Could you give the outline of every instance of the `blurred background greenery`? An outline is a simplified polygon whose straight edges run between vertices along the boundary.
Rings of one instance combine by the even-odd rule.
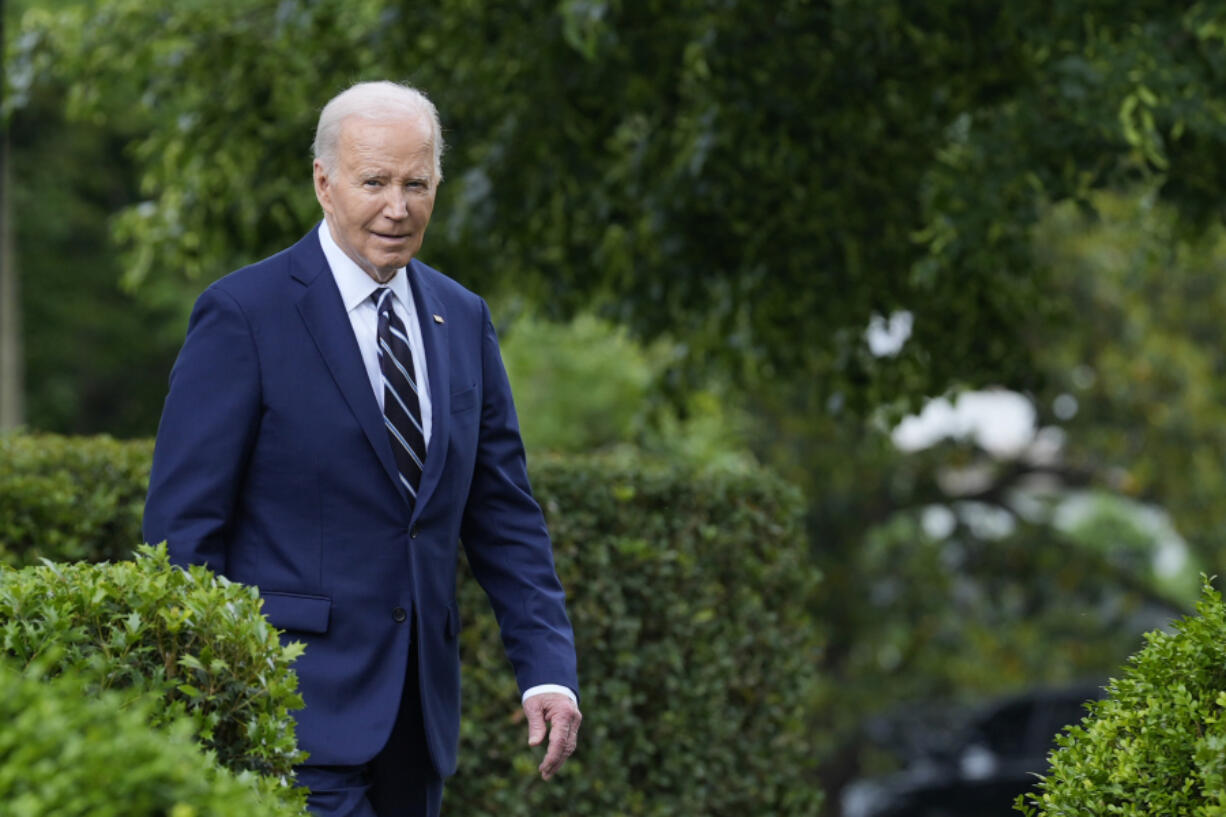
[[[1140,644],[1140,633],[1192,607],[1201,574],[1226,570],[1226,328],[1226,236],[1221,227],[1226,166],[1226,7],[1216,2],[801,0],[378,2],[371,0],[9,0],[4,4],[7,189],[13,256],[2,273],[20,286],[20,333],[3,336],[24,362],[20,419],[30,429],[136,437],[154,433],[167,377],[194,297],[215,277],[290,244],[319,218],[309,179],[309,148],[320,105],[354,80],[395,77],[425,88],[440,106],[448,144],[446,174],[423,258],[492,300],[530,452],[637,448],[665,458],[729,467],[762,462],[804,489],[812,558],[828,578],[812,605],[828,635],[822,666],[836,704],[811,714],[829,747],[815,762],[832,810],[846,781],[890,767],[865,734],[871,716],[936,701],[969,701],[1036,686],[1103,678]]]

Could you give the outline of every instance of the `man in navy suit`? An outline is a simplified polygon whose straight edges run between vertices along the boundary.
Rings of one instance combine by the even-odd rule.
[[[314,813],[337,817],[438,815],[444,779],[455,771],[460,709],[456,569],[458,540],[493,606],[520,687],[532,746],[550,735],[540,774],[549,779],[575,749],[580,717],[573,636],[541,511],[531,495],[514,407],[487,306],[481,298],[416,259],[441,180],[442,130],[433,104],[413,88],[384,82],[359,84],[333,98],[321,113],[315,141],[314,183],[325,220],[292,247],[214,282],[198,299],[173,372],[157,439],[143,529],[148,542],[167,541],[175,562],[205,564],[221,575],[258,587],[270,622],[307,646],[296,666],[306,707],[297,714],[299,743],[311,756],[297,772]]]

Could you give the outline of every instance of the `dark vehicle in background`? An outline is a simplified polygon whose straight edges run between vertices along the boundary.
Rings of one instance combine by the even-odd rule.
[[[902,715],[878,720],[868,726],[873,740],[898,755],[905,766],[897,773],[855,780],[843,789],[841,800],[841,817],[1017,817],[1012,805],[1017,796],[1030,790],[1047,765],[1047,754],[1054,745],[1054,737],[1064,726],[1079,721],[1085,714],[1085,702],[1103,696],[1102,688],[1088,685],[1051,690],[1034,691],[995,702],[968,718],[949,711]]]

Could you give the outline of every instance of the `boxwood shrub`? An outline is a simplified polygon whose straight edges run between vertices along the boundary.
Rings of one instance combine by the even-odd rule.
[[[543,786],[534,771],[541,751],[529,752],[515,688],[486,599],[470,576],[460,578],[465,698],[460,769],[446,793],[448,812],[505,817],[541,813],[631,815],[808,815],[818,813],[822,800],[815,771],[823,737],[813,724],[827,692],[817,673],[822,638],[810,611],[820,583],[800,527],[802,503],[796,491],[762,470],[700,471],[683,464],[651,462],[626,452],[616,457],[531,459],[533,487],[548,519],[578,641],[584,717],[579,751],[559,777]],[[29,561],[36,552],[54,559],[125,558],[141,534],[131,500],[146,490],[149,443],[41,436],[7,443],[42,478],[64,487],[64,502],[44,506],[38,518],[0,541],[14,562]],[[0,509],[6,492],[31,490],[20,467],[0,479]],[[86,534],[73,518],[77,506],[94,521]],[[107,471],[95,463],[113,453],[123,466]],[[77,463],[88,463],[90,479],[76,480]]]
[[[97,695],[90,685],[68,675],[49,681],[24,675],[0,661],[0,813],[14,817],[226,817],[296,817],[305,813],[298,806],[264,795],[201,753],[192,737],[193,724],[186,718],[171,719],[155,731],[146,724],[157,709],[149,700],[132,701],[113,691]]]
[[[1145,646],[1130,659],[1121,677],[1109,682],[1105,699],[1089,703],[1087,717],[1058,736],[1049,771],[1025,800],[1019,797],[1018,810],[1033,817],[1065,817],[1183,815],[1202,817],[1226,816],[1226,608],[1219,593],[1207,584],[1196,615],[1177,622],[1171,632],[1150,633]]]
[[[256,589],[218,579],[201,566],[185,572],[171,565],[164,546],[143,548],[136,560],[112,563],[51,563],[19,569],[0,567],[0,646],[4,655],[23,666],[36,662],[44,675],[81,674],[97,689],[129,690],[133,697],[153,693],[164,702],[153,722],[173,721],[180,713],[188,715],[205,747],[215,752],[219,763],[237,772],[250,771],[266,777],[269,790],[282,789],[293,798],[286,781],[299,757],[290,710],[302,706],[291,664],[301,651],[301,644],[282,646],[275,631],[260,614]]]

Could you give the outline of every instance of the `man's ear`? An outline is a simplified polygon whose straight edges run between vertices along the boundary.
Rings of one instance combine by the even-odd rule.
[[[323,163],[320,159],[315,159],[313,165],[313,174],[315,191],[317,199],[324,212],[330,215],[332,211],[330,195],[330,186],[331,180]]]

